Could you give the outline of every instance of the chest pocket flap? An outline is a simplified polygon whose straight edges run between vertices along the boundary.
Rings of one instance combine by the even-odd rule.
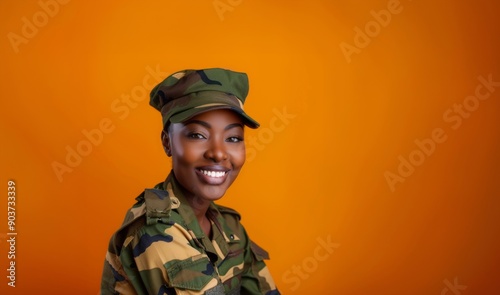
[[[183,260],[179,260],[168,262],[165,265],[170,283],[172,287],[176,288],[200,291],[212,280],[216,280],[214,276],[215,270],[206,255],[200,254],[200,255]]]

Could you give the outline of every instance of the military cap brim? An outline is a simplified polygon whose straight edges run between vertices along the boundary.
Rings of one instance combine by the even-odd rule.
[[[190,94],[190,97],[196,96],[195,101],[203,101],[203,104],[194,106],[186,105],[185,108],[180,107],[180,111],[176,113],[166,115],[171,123],[182,123],[194,117],[199,114],[213,110],[226,109],[236,112],[243,120],[244,124],[253,129],[257,128],[261,125],[245,113],[243,109],[243,105],[239,102],[239,100],[232,95],[216,91],[204,91]],[[188,100],[193,101],[191,97]]]
[[[197,115],[211,110],[222,109],[228,109],[233,111],[239,115],[243,120],[244,124],[251,128],[259,128],[259,123],[246,114],[243,108],[243,104],[248,93],[248,79],[246,74],[218,68],[213,69],[195,70],[187,70],[175,73],[165,79],[152,90],[150,104],[162,113],[164,127],[170,123],[181,123]]]

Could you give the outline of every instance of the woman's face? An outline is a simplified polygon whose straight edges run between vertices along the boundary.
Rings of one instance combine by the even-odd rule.
[[[177,179],[192,197],[200,198],[207,201],[212,201],[221,198],[238,175],[245,161],[244,126],[241,118],[231,110],[221,110],[209,111],[198,115],[182,123],[175,123],[170,126],[168,135],[163,137],[163,142],[168,154],[171,154],[173,170]]]

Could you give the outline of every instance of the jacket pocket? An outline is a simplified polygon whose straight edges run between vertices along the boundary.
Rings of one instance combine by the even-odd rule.
[[[213,266],[206,255],[202,254],[183,260],[179,260],[170,262],[165,265],[170,285],[175,288],[201,291],[210,281],[214,279],[214,273],[215,271]]]

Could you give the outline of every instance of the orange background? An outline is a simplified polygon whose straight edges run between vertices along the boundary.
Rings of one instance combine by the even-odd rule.
[[[7,180],[15,180],[17,192],[16,288],[7,287],[7,198],[0,202],[0,294],[97,294],[107,241],[140,191],[163,180],[171,166],[160,145],[160,115],[148,105],[148,94],[140,90],[149,68],[161,70],[162,78],[175,71],[188,68],[221,67],[247,72],[252,86],[245,109],[262,124],[261,130],[246,130],[249,159],[239,178],[219,203],[238,209],[252,238],[269,251],[272,259],[268,264],[282,294],[486,294],[499,293],[500,161],[499,86],[455,130],[442,116],[475,92],[480,76],[500,82],[499,5],[494,1],[457,1],[403,0],[384,26],[374,24],[373,11],[387,10],[392,1],[254,1],[220,0],[232,9],[218,13],[212,1],[70,1],[44,20],[39,1],[0,1],[1,114],[1,183],[7,193]],[[98,128],[102,119],[107,119],[112,128],[78,165],[58,179],[51,165],[55,162],[66,164],[67,147],[74,149],[87,139],[82,132]],[[385,173],[398,174],[401,157],[408,160],[411,153],[419,165],[391,189]],[[421,159],[415,141],[428,139],[436,128],[441,128],[447,138]],[[371,31],[370,42],[346,58],[340,47],[341,42],[355,46],[356,28],[366,31],[366,23]],[[36,33],[25,31],[23,18],[32,24],[34,15],[41,26]],[[138,102],[125,105],[121,95],[134,95]],[[12,34],[25,38],[25,42],[12,46]],[[335,248],[327,253],[320,241],[335,243]],[[275,113],[285,111],[291,116],[285,122]],[[463,289],[451,291],[453,283]]]

